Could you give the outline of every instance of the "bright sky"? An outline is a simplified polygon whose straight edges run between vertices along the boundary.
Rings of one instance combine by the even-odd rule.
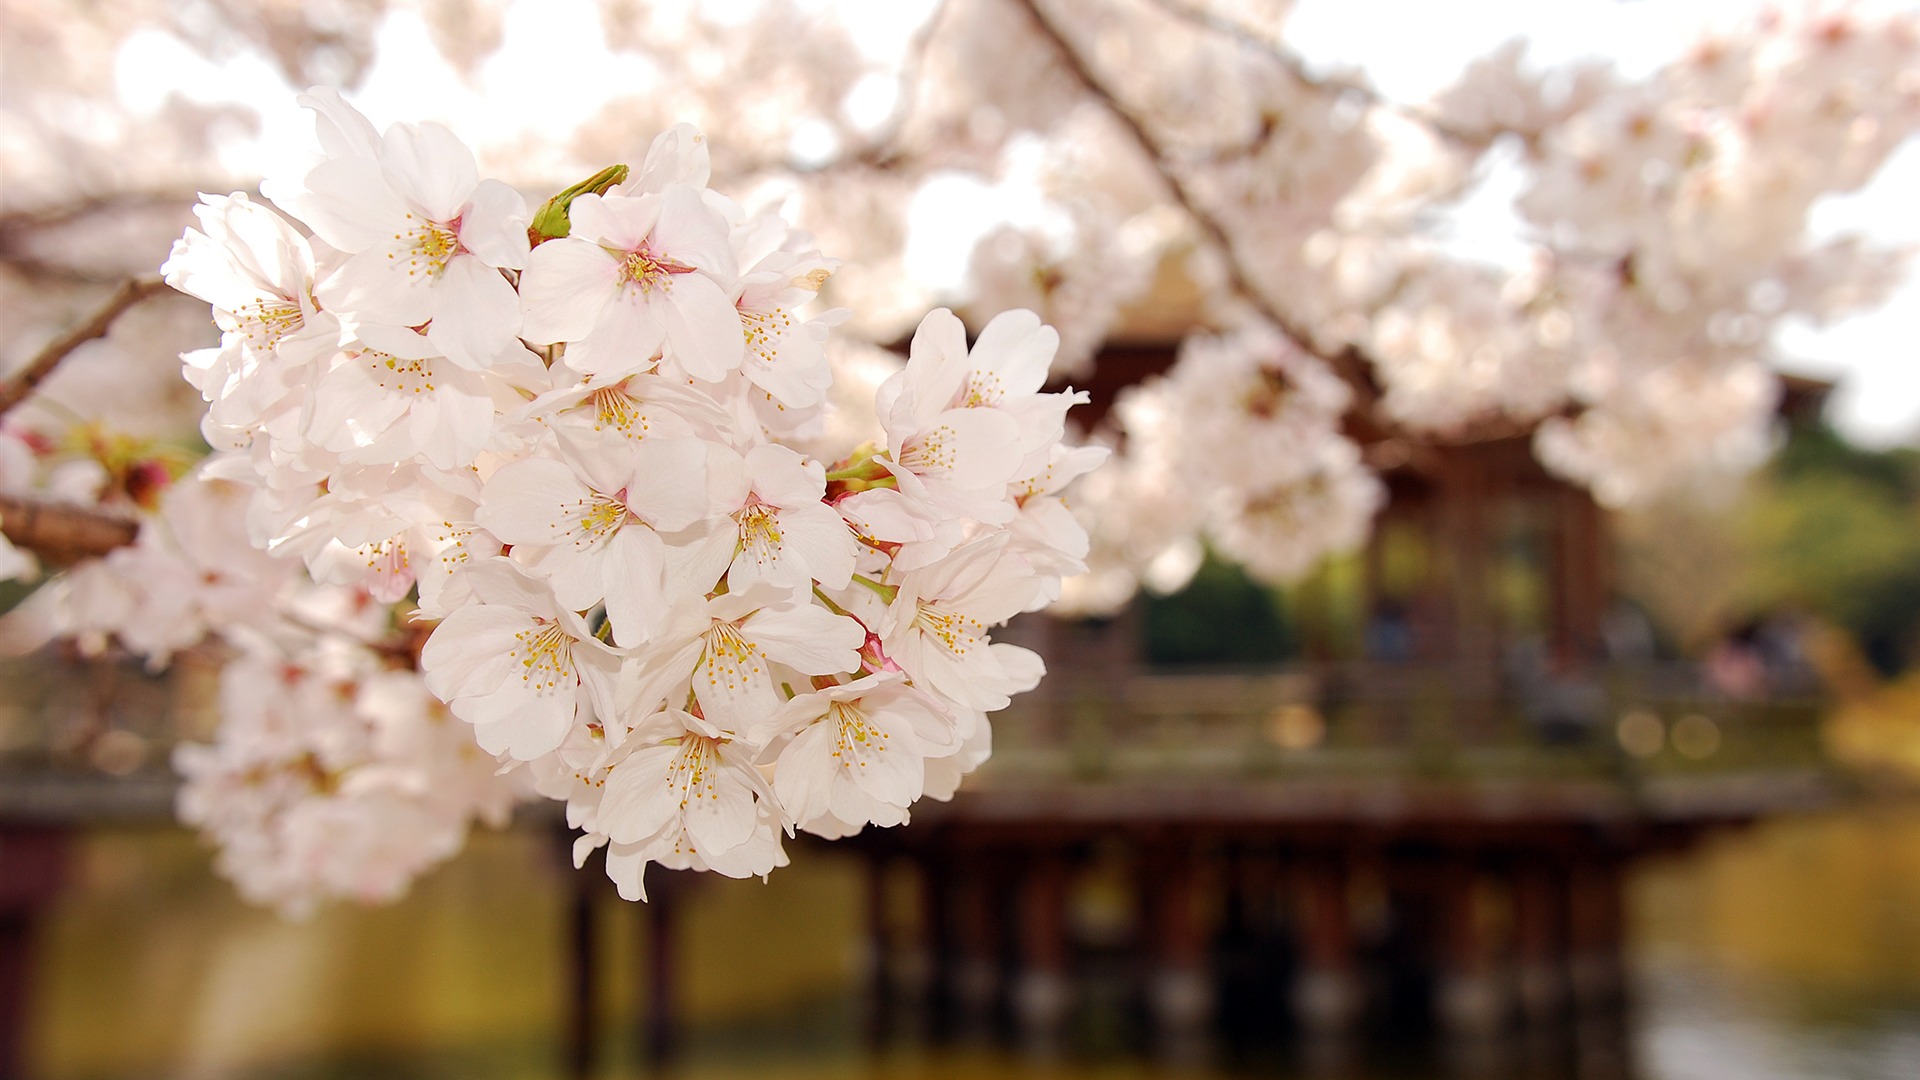
[[[1360,68],[1386,95],[1417,102],[1447,84],[1469,61],[1515,36],[1527,38],[1532,62],[1546,66],[1588,56],[1610,57],[1630,75],[1649,72],[1686,47],[1705,27],[1736,23],[1759,7],[1750,0],[1473,0],[1467,3],[1416,3],[1387,0],[1299,0],[1288,29],[1291,44],[1319,64]],[[471,87],[437,56],[416,13],[396,9],[382,29],[375,68],[352,99],[377,123],[435,117],[465,135],[506,141],[612,83],[631,85],[646,78],[645,61],[608,52],[589,0],[520,0],[506,13],[506,46],[484,64]],[[1841,381],[1834,418],[1854,439],[1877,445],[1920,440],[1920,278],[1911,278],[1883,309],[1829,328],[1789,327],[1776,341],[1783,368]],[[119,94],[132,110],[163,99],[170,90],[197,101],[245,101],[265,113],[264,137],[230,149],[226,165],[242,175],[305,152],[310,127],[293,104],[294,91],[264,61],[249,57],[226,66],[211,65],[165,34],[144,33],[127,42],[118,70]],[[971,238],[1011,217],[1033,225],[1039,209],[970,180],[949,178],[928,186],[916,203],[908,266],[932,285],[957,282]],[[1816,234],[1862,231],[1880,243],[1920,244],[1920,146],[1909,144],[1866,190],[1816,207]],[[856,10],[863,51],[885,56],[918,25],[928,0],[837,0],[836,11]],[[1503,221],[1495,214],[1486,221],[1488,251],[1501,247]],[[706,0],[711,10],[751,9],[743,0]],[[538,69],[543,78],[528,81],[519,73]]]

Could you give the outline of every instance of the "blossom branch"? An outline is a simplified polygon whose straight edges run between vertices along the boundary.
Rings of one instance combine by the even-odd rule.
[[[0,496],[0,530],[14,545],[31,550],[53,563],[68,564],[85,558],[102,556],[113,550],[132,544],[140,528],[139,521],[112,512],[91,507],[12,496]]]
[[[1140,116],[1118,99],[1090,66],[1082,54],[1034,0],[1017,0],[1078,82],[1118,121],[1129,137],[1160,176],[1173,199],[1202,232],[1206,240],[1221,253],[1229,287],[1296,345],[1327,363],[1353,390],[1360,415],[1372,419],[1380,393],[1368,371],[1368,361],[1358,350],[1350,346],[1331,352],[1318,347],[1310,332],[1277,307],[1252,281],[1226,228],[1215,215],[1205,208],[1190,190]]]
[[[144,276],[128,280],[86,321],[47,345],[15,375],[0,385],[0,416],[4,416],[25,399],[50,375],[61,361],[83,344],[104,336],[119,317],[134,306],[167,289],[165,283],[158,276]]]
[[[1484,149],[1488,143],[1485,137],[1450,125],[1429,111],[1392,101],[1362,81],[1313,74],[1299,54],[1236,20],[1195,6],[1185,0],[1148,0],[1149,4],[1172,17],[1227,39],[1278,64],[1303,85],[1318,92],[1356,97],[1370,106],[1395,113],[1425,127],[1441,139],[1471,150]]]

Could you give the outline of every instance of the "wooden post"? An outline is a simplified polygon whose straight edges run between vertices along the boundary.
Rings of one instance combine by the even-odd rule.
[[[1001,960],[1003,913],[1000,906],[1001,895],[988,878],[1005,858],[991,859],[978,850],[951,848],[948,855],[954,866],[946,888],[952,908],[952,959],[946,991],[961,1035],[975,1039],[988,1033],[997,1014],[1002,991]]]
[[[70,836],[66,830],[56,827],[8,825],[0,828],[0,1080],[23,1080],[28,1075],[26,1026],[32,984],[33,954],[37,918],[51,903],[65,883]]]
[[[864,875],[866,910],[866,937],[864,955],[865,1033],[870,1046],[883,1045],[894,1025],[895,988],[892,970],[895,956],[891,906],[888,901],[888,859],[883,853],[868,851],[864,863]]]
[[[603,855],[598,851],[578,872],[568,872],[567,939],[568,954],[566,991],[567,1013],[564,1028],[564,1054],[566,1074],[576,1080],[584,1080],[593,1074],[599,1034],[596,1011],[597,999],[598,944],[596,931],[594,899],[598,888],[605,884],[604,875],[591,871]],[[561,830],[561,838],[570,848],[572,837],[570,831]]]
[[[1144,921],[1151,964],[1147,997],[1160,1053],[1178,1058],[1192,1058],[1204,1050],[1215,1008],[1207,935],[1200,909],[1202,868],[1189,840],[1171,840],[1144,848],[1141,878],[1147,915]]]
[[[1529,1023],[1550,1023],[1564,1012],[1569,996],[1568,973],[1567,876],[1564,868],[1537,857],[1520,862],[1513,871],[1514,925],[1517,960],[1517,991],[1522,1014]]]
[[[1625,930],[1623,861],[1611,852],[1595,851],[1572,868],[1569,912],[1572,952],[1570,964],[1571,987],[1575,1005],[1582,1010],[1616,1008],[1623,1003],[1626,990],[1624,960]]]
[[[1019,898],[1019,973],[1013,996],[1014,1011],[1023,1043],[1031,1050],[1048,1053],[1058,1049],[1072,1005],[1066,919],[1068,871],[1063,850],[1051,846],[1026,850],[1024,871]]]
[[[1349,867],[1344,857],[1336,853],[1317,853],[1300,859],[1294,872],[1298,894],[1301,967],[1292,997],[1293,1009],[1300,1025],[1312,1034],[1344,1034],[1358,1018],[1364,1002],[1355,961],[1349,897]]]
[[[643,1034],[641,1058],[650,1068],[659,1069],[670,1063],[677,1054],[680,1033],[676,984],[677,953],[676,940],[677,909],[693,871],[660,871],[658,867],[649,886],[641,937],[645,953],[644,1010],[641,1026]]]
[[[920,913],[915,950],[917,965],[913,970],[918,979],[916,999],[924,1026],[923,1034],[932,1041],[951,1034],[947,1022],[951,1012],[954,958],[952,897],[953,889],[952,865],[943,845],[932,845],[914,855]]]
[[[1456,855],[1440,865],[1435,883],[1439,905],[1437,955],[1440,961],[1434,1005],[1443,1028],[1454,1035],[1483,1036],[1497,1031],[1506,1020],[1507,1005],[1494,960],[1495,945],[1481,923],[1479,905],[1482,882],[1470,857]]]

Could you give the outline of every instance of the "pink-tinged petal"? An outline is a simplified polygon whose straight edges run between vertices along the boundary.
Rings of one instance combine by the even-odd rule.
[[[492,694],[458,698],[448,704],[455,715],[475,726],[475,740],[484,751],[497,756],[504,754],[518,761],[529,761],[554,751],[564,743],[575,722],[578,706],[578,685],[571,684],[546,692],[527,692],[510,678],[501,691]]]
[[[781,698],[772,681],[770,664],[766,655],[750,639],[744,646],[732,641],[722,641],[717,648],[713,639],[722,636],[717,632],[708,636],[706,650],[692,675],[692,689],[707,720],[722,729],[734,731],[751,730],[778,708]]]
[[[964,658],[957,656],[933,639],[913,632],[889,653],[916,682],[965,706],[990,712],[1004,708],[1011,703],[1003,684],[1005,677],[992,653],[986,650],[970,650]]]
[[[536,573],[543,574],[558,606],[569,610],[584,611],[601,601],[604,591],[600,570],[603,545],[582,538],[580,543],[590,545],[563,544],[553,548],[515,547],[511,557]]]
[[[676,532],[689,527],[706,516],[708,509],[707,443],[695,438],[649,438],[634,446],[631,479],[627,488],[626,503],[635,514],[655,528],[665,532]]]
[[[1011,555],[1003,565],[1004,571],[995,574],[964,595],[964,610],[972,617],[990,626],[999,625],[1022,611],[1029,610],[1039,593],[1041,581],[1022,560]]]
[[[895,461],[923,477],[942,480],[958,488],[981,491],[1002,487],[1014,480],[1022,462],[1019,426],[1010,416],[993,409],[952,409],[934,416],[927,426],[902,444],[895,452]]]
[[[1009,693],[1027,692],[1037,687],[1047,671],[1043,660],[1037,653],[1019,646],[994,641],[989,647],[1007,679],[1007,689]]]
[[[735,551],[738,533],[736,526],[730,519],[682,533],[667,551],[667,567],[664,586],[670,602],[680,597],[703,597],[715,587],[722,574],[726,573]]]
[[[402,359],[419,360],[440,358],[443,354],[428,338],[405,325],[364,321],[355,323],[349,328],[351,337],[360,343],[373,349]]]
[[[706,382],[718,382],[741,365],[745,355],[745,336],[739,314],[729,296],[710,278],[698,272],[670,276],[661,287],[666,295],[660,311],[667,347],[689,375]]]
[[[629,662],[621,671],[617,695],[618,703],[617,716],[648,716],[665,705],[684,706],[688,682],[705,647],[704,638],[696,637],[669,651],[659,649],[647,651],[647,659],[640,663]]]
[[[258,300],[263,292],[256,283],[235,275],[227,247],[194,229],[188,229],[180,239],[175,241],[161,270],[168,285],[176,290],[195,296],[224,311],[235,312]]]
[[[699,189],[685,185],[673,185],[663,192],[658,220],[653,228],[649,246],[657,253],[685,265],[695,267],[729,283],[737,276],[727,223],[705,205]]]
[[[411,326],[426,322],[434,314],[435,300],[432,289],[435,279],[431,274],[408,274],[395,271],[396,261],[409,257],[410,252],[396,249],[391,240],[383,240],[346,260],[335,272],[319,283],[315,290],[320,303],[332,311],[352,312],[357,316],[399,326]]]
[[[814,722],[797,734],[782,752],[776,765],[774,787],[779,801],[796,820],[807,821],[827,812],[829,793],[838,773],[843,770],[840,761],[833,756],[835,728],[827,722]],[[821,700],[814,720],[825,716],[826,702]]]
[[[624,252],[636,251],[642,247],[659,216],[661,205],[658,197],[599,196],[588,194],[576,198],[569,206],[570,237],[604,245]]]
[[[621,898],[629,902],[645,901],[647,897],[644,885],[644,870],[651,860],[646,853],[647,849],[638,845],[616,845],[609,846],[606,862],[606,872],[609,879],[614,883]]]
[[[796,560],[827,590],[837,590],[847,586],[854,570],[858,552],[858,543],[842,517],[832,509],[821,503],[814,503],[780,511],[779,517],[785,558]]]
[[[456,256],[444,267],[435,285],[435,306],[427,337],[455,363],[470,370],[485,370],[497,359],[522,348],[519,342],[521,323],[518,295],[497,269],[474,257]]]
[[[680,184],[689,185],[697,189],[706,187],[710,176],[710,157],[704,137],[693,125],[682,122],[657,136],[651,145],[639,174],[624,185],[633,194],[661,192],[671,185]]]
[[[957,749],[959,737],[955,718],[922,689],[902,685],[883,689],[872,696],[873,708],[884,710],[887,715],[908,728],[922,749],[929,753],[942,753]]]
[[[905,581],[906,589],[921,597],[951,597],[965,594],[976,588],[994,572],[1010,540],[1005,533],[993,532],[979,537],[958,548],[945,558]]]
[[[809,357],[795,356],[781,356],[778,362],[770,365],[760,362],[754,353],[748,352],[745,369],[751,381],[781,404],[794,408],[807,408],[820,403],[832,383],[832,370],[822,353],[817,353]]]
[[[412,441],[417,453],[437,468],[452,470],[470,465],[491,435],[495,412],[488,398],[444,387],[433,395],[424,395],[413,407],[415,421]]]
[[[644,526],[629,524],[616,533],[603,559],[598,560],[602,571],[601,588],[615,643],[624,648],[647,642],[659,628],[666,607],[662,586],[665,558],[664,547],[657,534]]]
[[[359,157],[328,160],[313,169],[306,178],[307,195],[295,211],[322,241],[343,252],[357,253],[384,242],[390,242],[409,209],[389,187],[377,162]]]
[[[656,746],[638,749],[614,766],[607,775],[599,811],[599,826],[615,843],[633,843],[647,839],[675,820],[679,813],[678,789],[669,786],[669,774],[682,749],[677,746]]]
[[[317,382],[308,403],[309,410],[304,429],[308,438],[324,448],[337,453],[371,445],[406,414],[411,401],[380,386],[371,371],[371,365],[384,362],[371,353],[343,353]]]
[[[732,448],[719,444],[712,444],[707,457],[708,492],[711,504],[717,511],[729,513],[745,504],[753,489],[745,458]]]
[[[436,221],[445,222],[460,216],[479,181],[476,162],[470,149],[449,130],[436,122],[417,123],[396,123],[386,131],[379,161],[390,186]]]
[[[461,244],[477,258],[496,268],[523,269],[529,254],[528,213],[524,198],[512,188],[498,180],[486,179],[478,183],[462,215],[459,236]]]
[[[858,649],[867,637],[864,628],[855,620],[833,614],[822,607],[807,603],[762,609],[744,621],[741,631],[775,661],[794,667],[810,675],[823,675],[854,671],[859,667]]]
[[[491,694],[500,688],[516,666],[509,654],[518,633],[531,624],[531,617],[522,611],[488,605],[474,605],[456,609],[434,629],[421,652],[421,664],[428,690],[443,701],[457,695]]]
[[[906,807],[919,798],[923,783],[923,756],[914,744],[911,728],[883,710],[863,706],[867,722],[873,729],[864,741],[850,737],[843,755],[852,762],[851,768],[844,769],[847,780],[873,798],[896,807]]]
[[[296,98],[298,104],[315,112],[316,133],[323,153],[330,158],[349,157],[375,158],[381,145],[378,131],[366,117],[346,102],[335,88],[319,86]]]
[[[931,511],[918,505],[899,491],[881,488],[858,493],[836,501],[835,507],[856,533],[872,540],[901,543],[931,540],[935,534],[935,527],[931,519]]]
[[[762,501],[782,507],[795,507],[819,503],[825,491],[825,470],[823,465],[788,447],[772,443],[765,443],[750,449],[745,458],[745,466],[752,479],[752,488]]]
[[[504,542],[517,545],[554,545],[572,542],[573,519],[566,513],[578,502],[592,498],[593,494],[564,463],[548,458],[536,457],[504,465],[488,479],[475,515],[477,523]]]
[[[977,388],[991,394],[996,400],[978,402],[987,405],[997,404],[999,398],[1037,393],[1044,384],[1059,343],[1058,332],[1043,324],[1037,314],[1021,309],[1003,312],[990,321],[974,344],[970,366],[974,372],[987,377],[986,385]]]
[[[602,382],[610,382],[645,370],[651,365],[664,339],[665,325],[656,310],[665,304],[628,292],[621,292],[605,305],[593,329],[582,338],[569,344],[563,358],[570,369],[595,376]],[[542,245],[538,252],[551,245]]]
[[[683,813],[686,832],[696,852],[704,856],[718,856],[747,842],[754,834],[757,820],[751,788],[722,768],[703,792],[696,786]]]
[[[965,325],[949,310],[942,308],[925,315],[911,342],[907,367],[884,383],[876,402],[891,436],[922,427],[934,416],[952,406],[961,391],[968,369]]]
[[[593,330],[604,309],[618,292],[619,265],[614,257],[596,244],[569,238],[546,242],[531,252],[519,285],[519,300],[523,316],[522,336],[538,344],[578,341]]]

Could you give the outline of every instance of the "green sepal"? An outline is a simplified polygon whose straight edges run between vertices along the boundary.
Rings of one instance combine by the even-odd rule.
[[[536,245],[547,240],[567,237],[570,232],[569,208],[572,201],[583,194],[603,194],[612,187],[626,180],[629,174],[629,166],[622,164],[616,164],[603,169],[587,179],[565,189],[545,202],[534,215],[529,230],[530,242]]]

